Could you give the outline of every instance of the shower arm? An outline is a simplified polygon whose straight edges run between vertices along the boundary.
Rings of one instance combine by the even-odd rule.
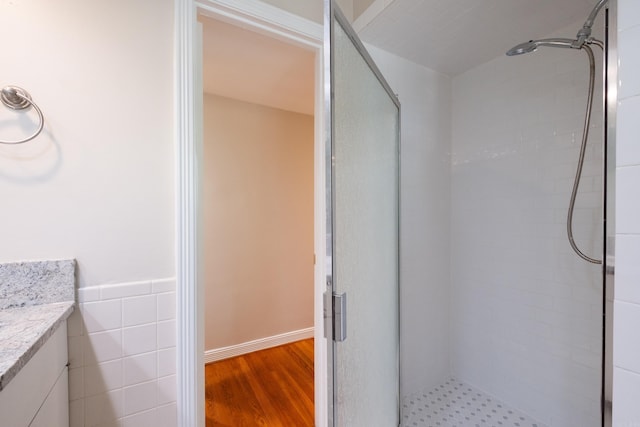
[[[584,43],[588,43],[591,36],[592,28],[594,23],[597,16],[600,11],[609,0],[600,0],[593,9],[585,22],[582,27],[578,32],[576,36],[576,40],[574,46],[576,48],[582,47]]]

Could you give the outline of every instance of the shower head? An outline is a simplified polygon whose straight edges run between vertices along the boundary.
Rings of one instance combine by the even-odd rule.
[[[506,56],[513,56],[533,52],[540,46],[546,46],[568,48],[581,49],[584,44],[595,44],[603,48],[603,43],[591,37],[592,27],[599,12],[609,0],[599,0],[595,6],[574,40],[568,39],[557,38],[534,40],[524,43],[518,45],[506,52]]]
[[[528,42],[522,43],[514,47],[505,53],[508,56],[514,56],[532,52],[536,50],[540,46],[544,46],[564,48],[576,48],[574,45],[575,40],[570,39],[558,38],[549,38],[551,39],[532,40]]]
[[[508,56],[514,56],[528,53],[532,52],[536,50],[538,46],[533,40],[520,44],[515,46],[505,53]]]

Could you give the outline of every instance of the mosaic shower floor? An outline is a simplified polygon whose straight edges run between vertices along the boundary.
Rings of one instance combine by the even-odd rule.
[[[466,384],[454,379],[451,379],[431,390],[415,394],[404,398],[402,410],[402,427],[547,427],[522,413],[509,407],[502,402]]]

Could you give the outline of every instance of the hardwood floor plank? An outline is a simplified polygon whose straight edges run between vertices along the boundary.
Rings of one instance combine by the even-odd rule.
[[[206,427],[249,427],[253,426],[286,427],[294,426],[301,427],[314,425],[314,375],[313,338],[285,345],[239,356],[205,365]]]

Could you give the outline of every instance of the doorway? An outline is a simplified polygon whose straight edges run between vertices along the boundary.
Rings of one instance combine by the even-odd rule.
[[[204,362],[208,363],[205,384],[207,398],[214,395],[213,390],[225,388],[225,393],[250,373],[259,382],[259,370],[246,369],[248,360],[256,366],[273,365],[281,369],[283,361],[290,360],[292,371],[299,361],[294,357],[273,359],[276,352],[295,356],[297,347],[303,344],[305,357],[310,357],[312,370],[302,369],[313,387],[314,285],[314,172],[316,65],[316,52],[300,43],[295,43],[252,26],[200,10],[198,16],[202,31],[203,140],[201,158],[201,276],[199,281],[204,293]],[[237,408],[250,401],[254,393],[247,388],[245,398],[239,397],[235,405],[219,405],[215,411],[208,400],[206,406],[206,426],[224,425],[227,415],[220,412],[220,407]],[[283,407],[282,394],[272,396],[267,389],[261,399],[265,404],[256,414],[257,419],[267,415],[270,398]],[[223,376],[210,374],[216,365],[237,369]],[[305,397],[310,400],[312,420],[314,396],[300,396],[292,389],[291,399]]]

